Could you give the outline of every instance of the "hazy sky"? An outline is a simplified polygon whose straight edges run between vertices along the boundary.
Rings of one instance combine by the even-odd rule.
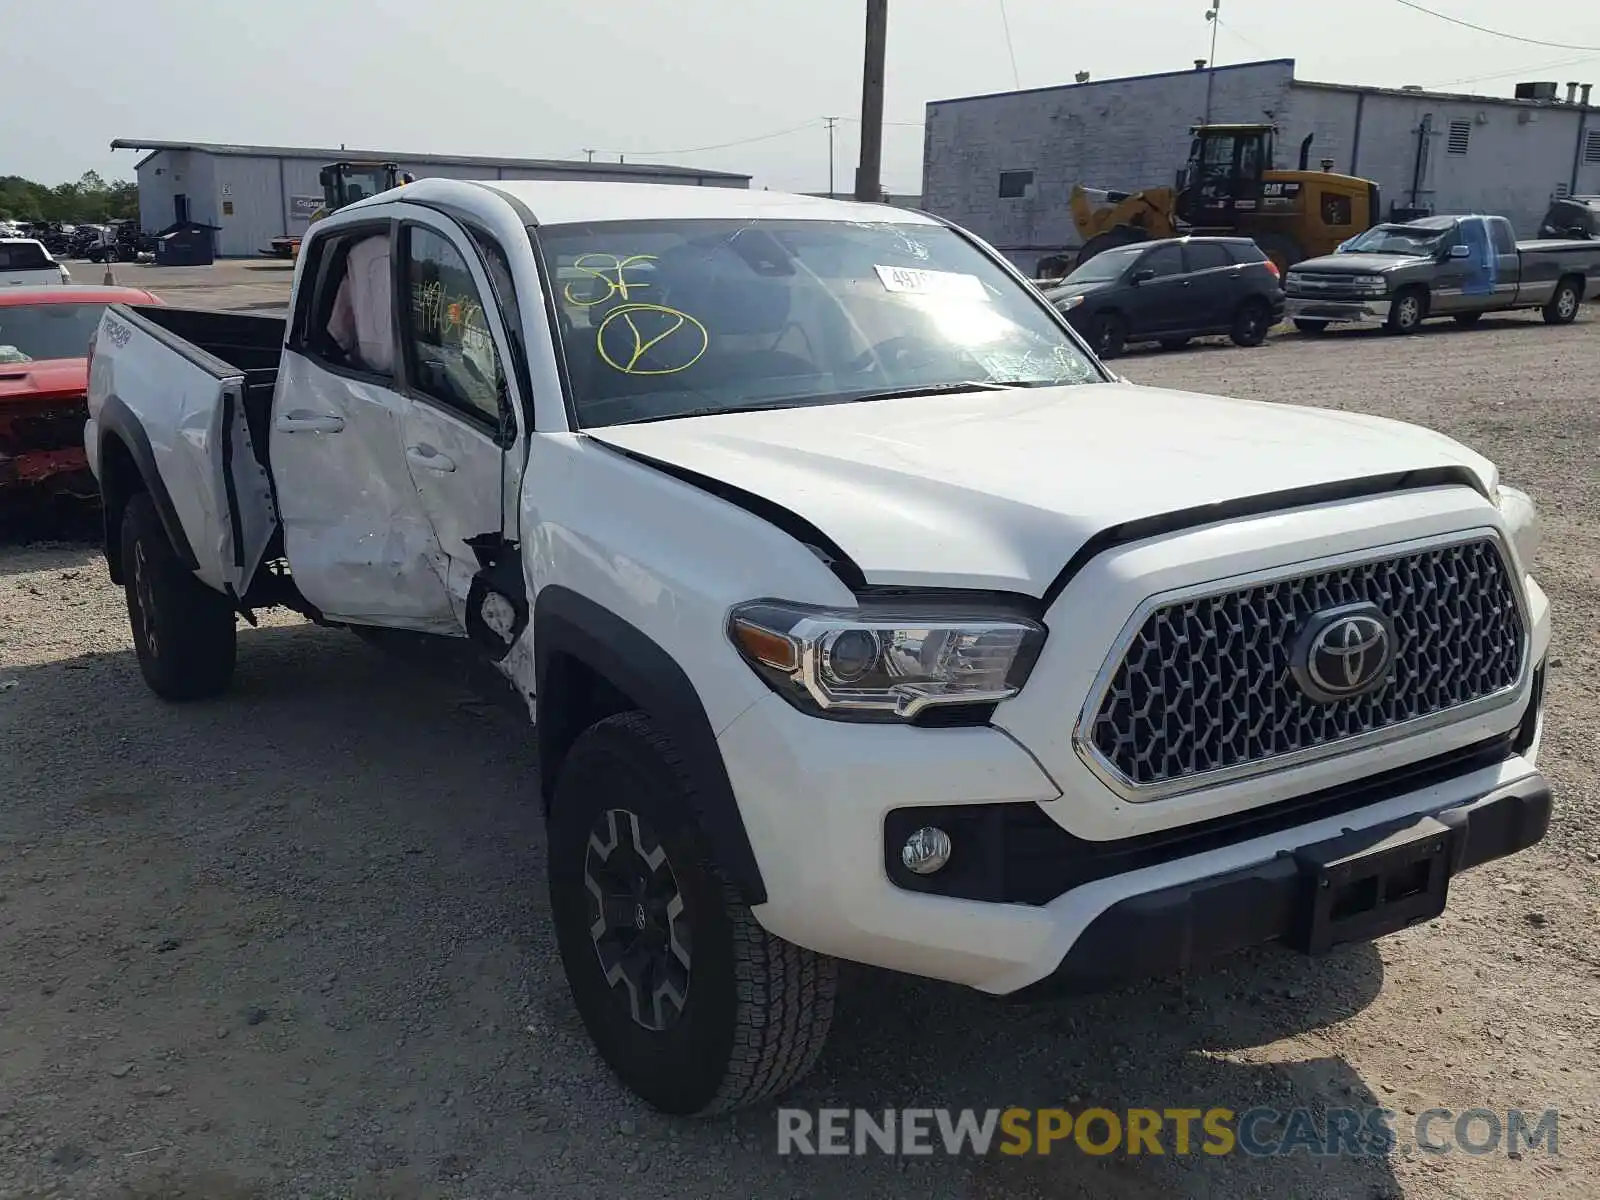
[[[136,154],[107,149],[114,136],[536,157],[583,157],[584,150],[751,173],[771,187],[817,191],[827,185],[828,155],[823,116],[838,115],[838,188],[850,188],[857,149],[864,4],[859,0],[363,0],[149,0],[121,7],[108,0],[55,0],[13,7],[0,48],[0,172],[57,182],[91,169],[130,178]],[[919,191],[923,104],[930,99],[1067,82],[1081,68],[1098,78],[1184,68],[1209,50],[1205,0],[890,0],[884,181],[891,192]],[[1301,78],[1395,86],[1411,83],[1504,94],[1523,77],[1600,82],[1600,49],[1580,51],[1521,44],[1452,26],[1390,0],[1222,0],[1218,63],[1292,56]],[[1429,8],[1523,37],[1600,48],[1600,5],[1560,0],[1420,0]],[[1008,15],[1016,68],[1008,51],[1002,12]],[[699,149],[794,130],[741,145]]]

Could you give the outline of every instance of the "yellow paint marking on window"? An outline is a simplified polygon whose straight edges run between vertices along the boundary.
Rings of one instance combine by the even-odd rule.
[[[705,326],[693,316],[666,306],[636,302],[619,306],[607,315],[596,331],[597,351],[601,360],[618,372],[633,375],[670,375],[686,370],[703,356],[709,345],[709,334]],[[663,347],[665,352],[653,357],[666,360],[667,366],[643,367],[639,365],[646,355]],[[607,347],[607,331],[612,329],[612,349]],[[623,353],[613,353],[619,340],[623,342]],[[656,324],[665,327],[651,331]]]

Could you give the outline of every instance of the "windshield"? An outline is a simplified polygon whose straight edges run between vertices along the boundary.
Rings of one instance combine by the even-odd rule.
[[[746,409],[849,402],[906,390],[1089,383],[1104,378],[1040,298],[958,234],[944,226],[833,221],[665,220],[547,226],[535,232],[553,287],[577,422],[588,427]]]
[[[0,306],[0,363],[14,363],[41,360],[84,358],[105,306],[101,304],[54,304]]]
[[[1104,251],[1073,271],[1064,282],[1071,283],[1102,282],[1118,278],[1146,248],[1142,244]]]
[[[1451,229],[1416,225],[1379,225],[1343,244],[1340,252],[1387,254],[1423,257],[1431,257],[1437,252]]]
[[[387,169],[382,167],[345,169],[338,174],[343,186],[343,196],[338,194],[335,184],[331,182],[325,187],[325,204],[332,210],[381,193],[389,189]]]

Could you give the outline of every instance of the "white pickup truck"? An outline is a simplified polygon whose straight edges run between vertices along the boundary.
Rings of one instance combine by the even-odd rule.
[[[780,1093],[814,1064],[832,1018],[839,958],[1010,994],[1048,984],[1094,988],[1274,941],[1311,953],[1436,917],[1454,873],[1534,844],[1546,832],[1552,796],[1536,766],[1550,612],[1529,570],[1538,535],[1532,504],[1479,455],[1436,433],[1371,417],[1143,388],[1109,374],[1026,280],[966,232],[915,212],[761,192],[613,184],[425,180],[356,204],[314,225],[298,262],[289,318],[113,306],[93,343],[86,447],[103,491],[109,573],[125,585],[137,656],[150,687],[174,701],[219,694],[234,672],[237,619],[283,604],[321,623],[446,639],[493,662],[535,715],[551,909],[570,990],[599,1051],[630,1088],[668,1112],[717,1111]]]

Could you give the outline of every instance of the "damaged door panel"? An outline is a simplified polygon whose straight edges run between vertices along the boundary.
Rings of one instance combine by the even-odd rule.
[[[448,564],[447,581],[453,611],[462,628],[469,628],[468,599],[476,576],[498,557],[495,548],[515,544],[516,495],[526,443],[519,427],[517,385],[508,369],[506,330],[482,256],[453,223],[434,213],[423,213],[401,224],[398,260],[405,306],[400,318],[402,380],[407,403],[401,419],[405,457],[421,506],[431,523]]]

